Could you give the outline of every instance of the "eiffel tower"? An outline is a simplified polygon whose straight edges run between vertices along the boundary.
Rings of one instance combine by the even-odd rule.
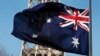
[[[24,41],[22,41],[22,45],[20,53],[20,56],[64,56],[64,52],[60,51],[47,47],[35,44]],[[30,8],[36,5],[41,3],[52,2],[60,2],[60,0],[28,0],[28,8]]]

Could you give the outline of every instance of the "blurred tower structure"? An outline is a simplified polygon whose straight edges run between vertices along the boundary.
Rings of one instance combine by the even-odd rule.
[[[52,2],[60,2],[60,0],[28,0],[28,7],[32,7],[36,5],[41,3]]]
[[[33,44],[34,43],[28,43],[30,42],[23,41],[22,44],[20,56],[64,56],[64,52],[60,51],[47,47]],[[30,8],[36,5],[41,3],[52,2],[61,2],[58,0],[28,0],[28,8]]]

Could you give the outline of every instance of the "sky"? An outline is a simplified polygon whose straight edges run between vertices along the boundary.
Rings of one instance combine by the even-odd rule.
[[[11,35],[11,34],[13,27],[13,18],[16,13],[22,11],[22,10],[27,8],[27,0],[0,0],[0,46],[3,46],[9,54],[13,54],[15,56],[19,56],[21,47],[21,43],[22,41],[18,39]],[[100,41],[100,29],[99,31],[100,25],[100,21],[99,23],[100,19],[98,18],[100,18],[99,14],[100,15],[99,11],[100,13],[99,9],[100,11],[100,5],[99,7],[100,3],[99,4],[100,0],[94,0],[96,1],[92,0],[92,37],[93,51],[93,56],[100,56],[100,51],[99,53],[100,49],[100,43],[99,45]],[[64,4],[78,8],[87,8],[88,6],[88,0],[62,0],[61,3],[65,3]],[[72,53],[67,53],[66,56],[78,56],[80,55],[70,54]]]

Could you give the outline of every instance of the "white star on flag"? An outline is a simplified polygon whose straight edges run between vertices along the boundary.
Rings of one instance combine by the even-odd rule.
[[[47,23],[51,23],[51,18],[49,18],[48,20],[47,18]]]
[[[37,38],[38,35],[37,34],[33,34],[32,36],[33,38]]]
[[[79,39],[75,37],[72,37],[73,41],[70,43],[74,44],[74,47],[78,48],[78,46],[80,43],[78,41]]]

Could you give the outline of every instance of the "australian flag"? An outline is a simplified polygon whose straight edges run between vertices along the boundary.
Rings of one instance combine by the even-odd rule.
[[[22,12],[17,13],[14,17],[14,25],[12,33],[14,36],[22,40],[37,44],[46,46],[57,49],[58,50],[59,50],[72,53],[80,54],[84,55],[88,55],[89,49],[89,44],[88,40],[89,36],[89,11],[88,7],[87,9],[80,9],[69,6],[63,5],[65,4],[50,2],[46,3],[42,3],[32,8],[23,10]]]

